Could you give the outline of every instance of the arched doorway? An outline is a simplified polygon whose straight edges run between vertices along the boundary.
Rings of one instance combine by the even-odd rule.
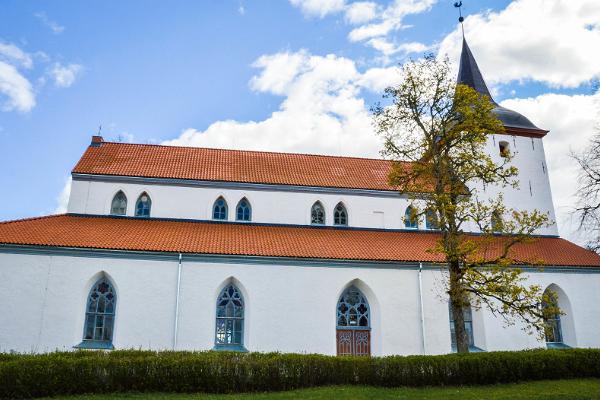
[[[366,298],[358,288],[351,286],[343,292],[338,301],[336,312],[337,317],[336,324],[336,339],[337,355],[344,355],[369,356],[371,352],[371,340],[370,333],[371,329],[370,320],[370,310],[368,302]]]

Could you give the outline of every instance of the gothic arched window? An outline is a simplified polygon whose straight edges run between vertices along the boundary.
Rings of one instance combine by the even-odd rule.
[[[426,210],[425,215],[426,229],[432,230],[436,230],[439,229],[439,222],[436,213],[430,208]]]
[[[135,214],[136,217],[150,217],[151,207],[151,200],[149,196],[146,192],[143,192],[139,197],[136,203]]]
[[[223,197],[220,197],[214,202],[213,207],[213,219],[216,220],[227,220],[228,212],[228,208],[227,203]]]
[[[349,225],[348,224],[348,220],[347,211],[343,203],[341,202],[336,205],[336,206],[334,210],[334,225],[345,226]]]
[[[127,205],[127,199],[125,194],[121,191],[119,191],[113,198],[111,205],[111,215],[126,215]]]
[[[405,211],[404,222],[406,228],[409,228],[414,229],[418,228],[418,215],[416,208],[411,205],[409,205],[406,209]]]
[[[326,224],[325,223],[325,211],[323,205],[318,201],[313,204],[313,205],[311,209],[311,224],[322,225]]]
[[[354,286],[350,286],[343,293],[338,300],[336,312],[337,317],[336,322],[337,355],[370,355],[370,310],[368,302],[366,298],[359,289]]]
[[[544,327],[546,342],[550,346],[564,343],[563,339],[560,313],[558,303],[557,294],[553,291],[547,288],[543,295],[544,300],[542,304],[542,308],[544,312],[544,321],[545,325]]]
[[[244,314],[244,300],[238,288],[234,284],[229,284],[221,291],[217,300],[216,313],[216,329],[215,346],[223,348],[241,348],[243,344]]]
[[[238,203],[236,209],[236,220],[241,221],[251,221],[251,207],[249,202],[246,198],[242,198]]]
[[[116,304],[116,293],[110,282],[104,277],[96,282],[90,291],[87,302],[83,342],[79,347],[89,347],[112,348],[113,329],[114,325]]]

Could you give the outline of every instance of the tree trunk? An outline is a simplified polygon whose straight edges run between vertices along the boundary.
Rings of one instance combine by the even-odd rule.
[[[458,353],[469,353],[469,339],[465,328],[464,317],[464,309],[467,305],[464,292],[459,281],[459,276],[460,268],[458,262],[453,262],[449,264],[450,282],[450,288],[449,292],[450,298],[450,308],[451,306],[454,322],[454,328]]]

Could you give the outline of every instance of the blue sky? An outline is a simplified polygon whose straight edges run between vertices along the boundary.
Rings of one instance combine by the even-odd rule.
[[[394,0],[373,2],[344,0],[100,1],[40,1],[4,0],[0,5],[0,188],[0,221],[54,213],[70,172],[101,123],[104,139],[159,143],[370,156],[377,156],[379,144],[369,128],[369,107],[379,100],[382,88],[397,80],[397,64],[427,52],[444,52],[456,60],[459,40],[456,10],[448,0]],[[595,0],[464,0],[467,37],[497,100],[525,113],[538,125],[553,131],[545,146],[551,169],[557,171],[552,181],[556,207],[567,218],[566,210],[572,202],[572,190],[562,187],[572,181],[574,170],[566,155],[568,147],[578,149],[593,132],[595,95],[589,83],[600,76],[600,45],[600,8]],[[571,110],[568,117],[558,119],[555,110]]]

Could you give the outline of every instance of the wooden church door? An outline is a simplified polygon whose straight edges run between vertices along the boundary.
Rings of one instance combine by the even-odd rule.
[[[355,287],[351,285],[342,295],[339,300],[337,306],[336,337],[337,355],[343,355],[370,356],[370,312],[368,303],[366,297]]]

